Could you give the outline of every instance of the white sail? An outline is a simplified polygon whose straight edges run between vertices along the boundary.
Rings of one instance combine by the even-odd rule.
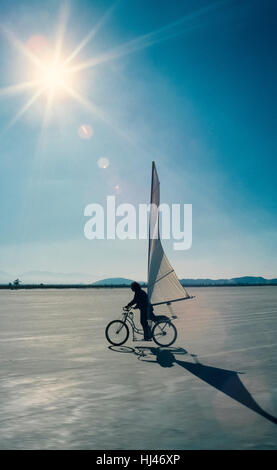
[[[159,216],[160,194],[160,185],[154,161],[152,167],[151,201],[149,225],[149,240],[148,263],[148,296],[150,303],[154,306],[163,305],[163,310],[167,307],[167,313],[174,314],[180,313],[179,301],[184,300],[190,298],[190,296],[180,283],[175,272],[165,254],[161,243],[159,231]]]

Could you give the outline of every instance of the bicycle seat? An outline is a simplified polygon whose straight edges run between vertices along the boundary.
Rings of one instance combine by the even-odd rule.
[[[154,322],[166,321],[170,322],[171,321],[170,318],[165,315],[156,315],[154,316],[156,317],[152,318]]]

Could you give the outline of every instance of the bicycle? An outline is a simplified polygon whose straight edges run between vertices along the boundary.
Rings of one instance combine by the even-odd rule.
[[[135,337],[135,333],[142,335],[144,334],[143,330],[138,328],[137,327],[134,322],[134,312],[124,307],[121,320],[114,320],[109,323],[106,328],[105,333],[106,338],[112,345],[117,346],[123,345],[128,340],[130,333],[129,326],[133,333],[133,341],[138,341]],[[152,338],[157,345],[166,347],[172,345],[175,341],[177,337],[177,330],[169,318],[163,315],[158,315],[153,319],[154,325],[151,331]]]

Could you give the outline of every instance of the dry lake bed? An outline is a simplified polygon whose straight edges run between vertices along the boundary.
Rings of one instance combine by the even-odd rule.
[[[183,303],[183,310],[175,324],[178,330],[176,344],[162,351],[155,343],[133,342],[131,336],[125,346],[110,349],[105,337],[105,328],[108,322],[121,316],[121,307],[132,298],[130,289],[0,290],[0,297],[0,449],[269,449],[277,449],[277,287],[200,288],[188,289],[196,298]]]

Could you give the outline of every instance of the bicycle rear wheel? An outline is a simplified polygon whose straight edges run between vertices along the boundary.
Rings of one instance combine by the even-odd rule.
[[[165,347],[168,346],[172,345],[175,341],[177,337],[177,331],[175,326],[169,321],[161,321],[157,323],[156,323],[152,331],[152,337],[154,341],[157,345]]]
[[[129,336],[129,330],[126,324],[120,320],[114,320],[108,324],[106,328],[105,333],[106,338],[112,345],[119,346],[125,343],[127,340]]]

